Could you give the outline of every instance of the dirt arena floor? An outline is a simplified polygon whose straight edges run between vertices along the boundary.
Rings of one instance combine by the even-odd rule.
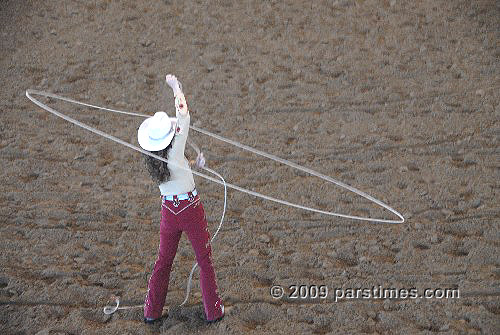
[[[0,137],[0,334],[500,334],[500,209],[499,205],[500,157],[499,2],[458,0],[216,1],[106,1],[102,0],[38,1],[0,1],[1,48]],[[406,217],[404,225],[376,224],[311,213],[271,203],[230,190],[225,223],[213,246],[217,282],[226,307],[226,318],[212,325],[205,324],[197,274],[188,304],[179,308],[195,254],[184,234],[173,266],[164,319],[155,326],[144,325],[142,308],[121,310],[108,317],[101,312],[112,295],[120,295],[123,305],[142,305],[158,248],[160,209],[159,191],[146,172],[142,155],[66,122],[33,105],[24,95],[28,87],[116,109],[151,114],[161,109],[174,114],[171,91],[165,88],[164,75],[173,72],[181,80],[190,107],[192,124],[308,167],[352,185],[388,203]],[[189,137],[204,150],[208,165],[232,183],[296,203],[351,214],[390,219],[398,218],[359,197],[306,174],[227,145],[192,131]],[[50,105],[83,122],[137,145],[136,130],[143,119],[103,112],[45,99]],[[212,232],[216,228],[223,206],[223,187],[196,177]],[[274,284],[284,287],[284,297],[275,300],[269,292]],[[295,298],[292,285],[304,285]],[[425,293],[435,297],[419,298]]]

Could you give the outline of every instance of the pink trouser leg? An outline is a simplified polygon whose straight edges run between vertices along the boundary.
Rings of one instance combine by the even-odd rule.
[[[153,271],[148,284],[148,291],[145,302],[144,309],[144,316],[150,318],[157,318],[161,317],[168,289],[169,280],[172,264],[175,257],[179,241],[182,231],[177,228],[176,222],[171,222],[170,218],[165,214],[166,209],[162,207],[162,219],[160,227],[160,243],[158,257],[155,263]]]
[[[201,201],[192,212],[193,216],[192,219],[185,223],[184,227],[190,241],[195,252],[197,262],[200,268],[200,284],[202,292],[202,299],[207,320],[213,320],[222,316],[221,303],[217,290],[216,279],[211,257],[210,234],[207,227],[207,223]]]

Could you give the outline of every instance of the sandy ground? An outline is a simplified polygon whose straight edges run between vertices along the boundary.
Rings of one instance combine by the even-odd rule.
[[[300,1],[6,1],[0,3],[2,89],[0,93],[0,334],[494,334],[500,332],[499,145],[500,93],[499,70],[499,1],[422,1],[376,0]],[[185,236],[181,239],[167,299],[168,316],[153,328],[142,323],[142,308],[103,315],[102,308],[113,294],[121,296],[123,304],[142,304],[157,250],[160,212],[159,191],[147,175],[141,155],[61,120],[31,104],[23,93],[30,87],[101,105],[150,114],[162,109],[173,113],[173,100],[162,79],[170,71],[182,80],[191,111],[193,124],[330,175],[387,202],[405,215],[407,222],[401,225],[371,224],[295,210],[230,191],[226,222],[213,248],[218,283],[227,309],[225,320],[212,325],[204,324],[198,276],[188,306],[179,307],[194,254]],[[210,166],[224,175],[228,181],[273,196],[327,210],[389,218],[391,214],[332,185],[192,132],[190,137],[204,149]],[[370,288],[375,287],[405,289],[459,289],[460,299],[334,299],[334,288]],[[50,102],[53,107],[134,144],[140,119]],[[222,209],[222,187],[196,178],[213,232]],[[291,298],[289,285],[325,285],[330,289],[327,299]],[[282,300],[269,296],[272,284],[286,287]]]

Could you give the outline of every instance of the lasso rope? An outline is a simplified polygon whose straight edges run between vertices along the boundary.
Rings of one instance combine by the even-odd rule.
[[[222,225],[226,209],[227,199],[227,187],[247,194],[284,205],[326,215],[334,216],[357,220],[379,223],[399,224],[404,222],[404,217],[392,207],[360,190],[328,176],[308,168],[304,167],[292,162],[223,137],[200,128],[190,125],[193,130],[239,148],[302,171],[352,192],[388,210],[397,216],[399,220],[393,220],[363,217],[322,210],[293,203],[272,197],[225,182],[224,178],[215,171],[206,167],[201,167],[206,171],[211,173],[220,178],[220,180],[197,171],[192,170],[193,174],[224,186],[224,207],[220,222],[216,232],[212,237],[211,242],[214,240]],[[146,118],[150,117],[149,115],[127,112],[98,106],[78,101],[51,93],[28,89],[25,94],[31,101],[41,108],[65,120],[89,131],[130,148],[141,153],[152,157],[169,164],[175,164],[166,160],[166,159],[97,129],[59,112],[36,99],[31,95],[36,95],[60,100],[79,105],[110,112]],[[115,297],[116,306],[106,306],[103,313],[110,314],[119,309],[124,309],[142,307],[142,305],[133,306],[119,307],[119,298]],[[186,296],[181,306],[185,304],[188,299],[193,274],[198,263],[194,263],[188,281]],[[191,144],[196,151],[200,153],[199,149]]]

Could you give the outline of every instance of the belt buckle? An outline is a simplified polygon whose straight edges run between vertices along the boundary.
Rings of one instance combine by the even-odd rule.
[[[180,202],[177,196],[175,194],[173,197],[173,203],[174,207],[178,207],[180,203]]]

